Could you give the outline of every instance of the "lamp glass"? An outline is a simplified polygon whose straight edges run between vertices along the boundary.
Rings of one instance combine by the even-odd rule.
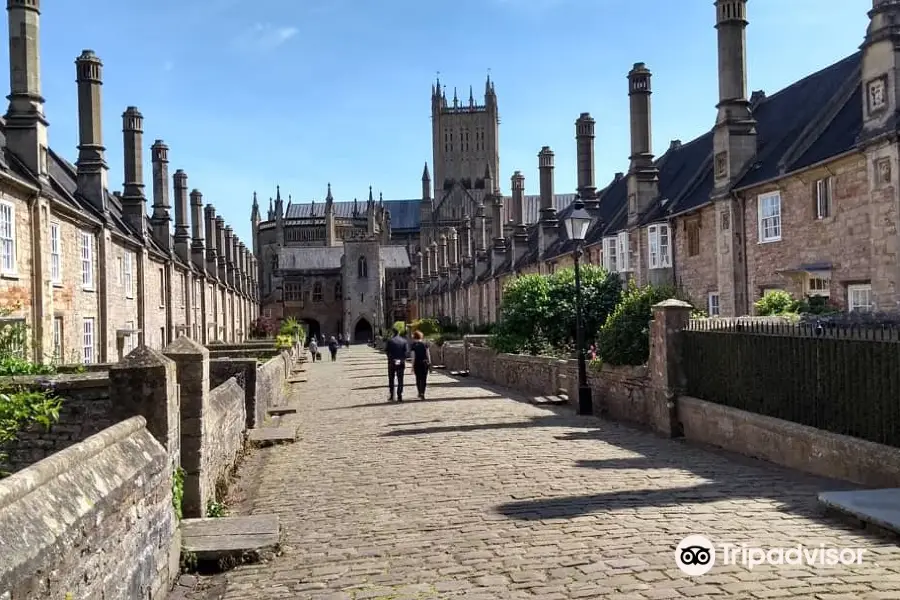
[[[583,208],[575,208],[566,220],[566,224],[567,234],[570,240],[581,241],[585,239],[588,230],[592,221],[590,214]]]

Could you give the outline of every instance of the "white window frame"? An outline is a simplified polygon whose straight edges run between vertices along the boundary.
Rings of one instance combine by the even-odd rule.
[[[158,267],[159,281],[159,308],[165,308],[166,304],[166,292],[165,275],[165,271],[163,267]]]
[[[830,297],[830,278],[817,275],[808,275],[806,281],[806,295],[811,296],[815,296]],[[813,282],[820,282],[824,282],[824,288],[822,289],[814,288]]]
[[[602,263],[604,268],[609,272],[614,273],[618,272],[618,267],[617,236],[603,238],[603,250]]]
[[[769,192],[770,193],[761,194],[757,197],[758,215],[758,225],[759,243],[768,243],[780,241],[782,238],[782,199],[779,191]],[[768,206],[775,210],[767,209]]]
[[[708,293],[708,301],[707,312],[710,317],[715,317],[720,316],[721,312],[720,299],[720,294],[716,291]]]
[[[833,176],[829,176],[818,180],[815,183],[816,205],[815,203],[816,219],[819,220],[828,218],[832,215],[833,207]]]
[[[656,269],[671,268],[672,264],[671,257],[671,232],[668,224],[654,224],[647,228],[649,259],[649,269]]]
[[[61,236],[61,227],[59,222],[50,222],[50,261],[51,283],[58,286],[62,284],[62,258],[61,249],[62,245]]]
[[[848,310],[852,312],[872,312],[874,309],[871,284],[852,284],[847,286],[847,302]],[[856,294],[866,294],[868,303],[864,304],[858,302],[859,298],[853,298]]]
[[[135,325],[134,321],[129,321],[125,323],[125,329],[131,332],[126,336],[123,351],[123,356],[126,356],[132,352],[137,346],[137,333],[135,333]]]
[[[131,252],[126,250],[124,254],[124,271],[123,286],[126,299],[133,299],[134,295],[134,254]]]
[[[64,362],[63,356],[64,348],[63,340],[64,332],[64,317],[60,316],[54,316],[52,325],[53,347],[54,359],[60,363]]]
[[[629,234],[626,230],[618,233],[616,237],[617,241],[617,255],[620,272],[630,272],[630,245]]]
[[[82,339],[83,364],[93,364],[95,361],[95,319],[92,317],[83,318]]]
[[[17,276],[17,259],[16,212],[16,208],[12,203],[5,201],[0,201],[0,272],[4,275],[13,276]]]
[[[94,253],[94,234],[89,232],[81,231],[81,260],[82,282],[82,289],[88,291],[94,291],[94,263],[93,259]]]

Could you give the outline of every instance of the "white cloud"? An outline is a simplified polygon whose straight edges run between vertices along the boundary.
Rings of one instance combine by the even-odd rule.
[[[236,48],[240,50],[272,50],[282,45],[297,35],[299,31],[297,27],[289,26],[276,27],[270,24],[257,23],[251,28],[238,35],[234,40]]]

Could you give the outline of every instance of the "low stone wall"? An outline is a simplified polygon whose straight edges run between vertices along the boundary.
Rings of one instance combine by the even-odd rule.
[[[442,364],[446,367],[447,371],[462,371],[467,370],[465,355],[465,349],[463,344],[454,344],[447,343],[439,347],[435,346],[431,347],[432,359],[436,364]]]
[[[600,370],[588,366],[587,371],[588,383],[592,390],[594,413],[614,419],[648,426],[651,422],[651,405],[653,398],[649,384],[649,377],[646,366],[616,366],[604,364]],[[577,361],[570,361],[574,367],[573,384],[577,390]],[[574,389],[569,398],[575,398],[577,394]]]
[[[211,359],[230,358],[238,358],[267,360],[280,354],[280,350],[273,347],[247,348],[221,349],[214,345],[209,348],[209,356]]]
[[[61,398],[60,420],[48,429],[36,427],[20,433],[16,441],[1,448],[10,455],[5,464],[0,464],[0,470],[16,472],[74,444],[82,441],[119,421],[112,416],[108,371],[69,375],[2,377],[0,383],[4,387],[13,385],[28,389],[51,390]]]
[[[257,423],[263,423],[268,408],[281,405],[284,401],[284,388],[286,379],[290,374],[292,363],[290,353],[284,352],[272,358],[257,369],[256,384],[256,407],[255,405]]]
[[[258,360],[254,359],[216,359],[210,361],[210,387],[214,389],[232,378],[236,378],[238,384],[243,388],[245,397],[245,407],[244,412],[246,417],[245,428],[250,429],[256,427],[260,427],[265,416],[265,407],[261,407],[261,411],[257,411],[256,400]]]
[[[0,482],[0,598],[20,600],[97,598],[146,600],[163,598],[178,573],[180,540],[172,504],[172,476],[166,451],[148,431],[143,417],[133,417],[104,430]]]
[[[210,391],[208,421],[204,430],[204,448],[203,459],[206,468],[201,471],[206,474],[205,481],[201,482],[206,492],[203,497],[221,501],[224,495],[225,487],[243,452],[245,440],[244,432],[246,423],[245,391],[239,384],[237,378],[233,377]]]

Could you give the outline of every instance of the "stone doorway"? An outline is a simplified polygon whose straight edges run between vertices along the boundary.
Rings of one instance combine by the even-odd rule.
[[[369,321],[363,317],[358,320],[354,328],[352,339],[354,343],[370,343],[373,339],[373,328]]]
[[[305,343],[307,346],[313,335],[318,340],[321,335],[321,328],[320,324],[316,319],[302,319],[302,321],[306,329],[307,337]]]

